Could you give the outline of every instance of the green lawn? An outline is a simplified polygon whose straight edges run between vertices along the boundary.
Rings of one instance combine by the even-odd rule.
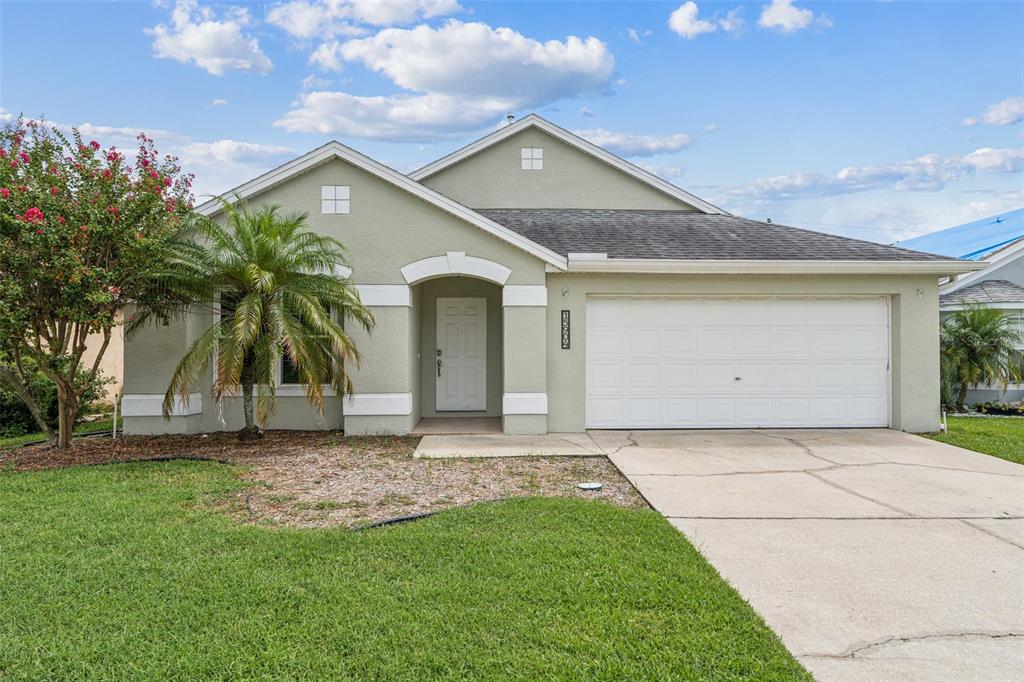
[[[8,437],[0,437],[0,449],[15,447],[29,443],[46,440],[42,432],[35,433]],[[91,433],[97,431],[102,431],[111,432],[113,424],[112,418],[105,419],[81,423],[75,427],[75,433]]]
[[[944,433],[924,434],[936,440],[995,456],[1009,461],[1024,464],[1024,419],[1009,417],[1002,418],[998,417],[948,417],[948,431]]]
[[[203,462],[162,462],[0,474],[0,679],[316,678],[379,679],[810,679],[755,613],[669,524],[653,511],[634,511],[592,501],[533,498],[456,509],[413,523],[366,531],[289,529],[238,524],[212,507],[243,487],[235,467]]]

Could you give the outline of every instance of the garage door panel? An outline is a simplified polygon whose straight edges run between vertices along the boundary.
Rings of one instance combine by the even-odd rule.
[[[619,299],[591,299],[587,309],[587,425],[599,428],[627,427],[634,428],[876,426],[889,425],[888,305],[886,298],[757,297],[759,298],[707,298]]]

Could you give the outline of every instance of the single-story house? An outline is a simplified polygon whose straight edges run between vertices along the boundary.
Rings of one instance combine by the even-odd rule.
[[[505,433],[571,432],[591,428],[889,427],[911,431],[935,430],[939,421],[938,348],[938,277],[974,270],[976,263],[737,217],[535,115],[530,114],[406,176],[339,143],[330,142],[232,190],[249,203],[271,203],[308,214],[310,228],[339,238],[348,248],[352,281],[377,318],[373,333],[352,332],[364,359],[353,371],[354,396],[328,396],[322,416],[310,406],[289,371],[279,371],[279,408],[270,428],[343,428],[348,434],[409,433],[423,417],[499,417]],[[125,344],[125,432],[200,432],[240,427],[239,397],[210,402],[207,381],[166,421],[159,412],[171,372],[191,341],[212,322],[213,312],[198,312],[189,319],[145,330]],[[198,209],[215,216],[219,205],[211,200]]]
[[[1014,318],[1024,333],[1024,207],[1013,211],[945,229],[902,242],[898,246],[962,259],[987,262],[986,267],[951,279],[940,284],[940,314],[944,315],[962,308],[967,304],[979,304],[1003,310]],[[967,398],[968,404],[999,400],[1007,401],[1024,399],[1024,384],[1011,384],[1005,391],[999,386],[981,386],[968,392]]]

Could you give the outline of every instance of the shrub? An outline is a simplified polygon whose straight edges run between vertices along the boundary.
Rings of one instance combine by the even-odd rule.
[[[1014,416],[1024,416],[1024,399],[1010,402],[994,401],[982,403],[975,405],[975,410],[980,413],[987,414]]]
[[[25,404],[17,394],[0,384],[0,437],[17,436],[37,432],[39,428]],[[29,365],[26,370],[30,377],[29,388],[36,397],[48,423],[56,430],[58,421],[58,406],[56,386],[39,370]],[[97,376],[84,390],[78,422],[83,417],[94,412],[104,397],[104,386],[112,380]],[[79,372],[79,382],[88,382],[87,372]]]

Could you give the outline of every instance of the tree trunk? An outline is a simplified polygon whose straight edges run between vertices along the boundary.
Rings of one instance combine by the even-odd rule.
[[[958,387],[957,401],[956,405],[959,411],[965,411],[965,403],[968,391],[968,387],[966,383],[960,383]]]
[[[243,399],[243,408],[245,425],[239,433],[239,440],[248,440],[257,439],[262,437],[262,431],[255,425],[254,414],[254,369],[250,363],[246,362],[242,370],[240,380],[241,380]]]
[[[79,404],[78,396],[74,392],[74,388],[65,386],[62,382],[57,382],[58,404],[58,434],[57,445],[58,449],[65,449],[70,447],[72,443],[75,420],[77,416]]]
[[[50,426],[33,394],[23,384],[15,372],[6,367],[0,367],[0,382],[8,387],[17,394],[29,411],[34,420],[51,445],[55,444],[57,440],[57,434]]]

